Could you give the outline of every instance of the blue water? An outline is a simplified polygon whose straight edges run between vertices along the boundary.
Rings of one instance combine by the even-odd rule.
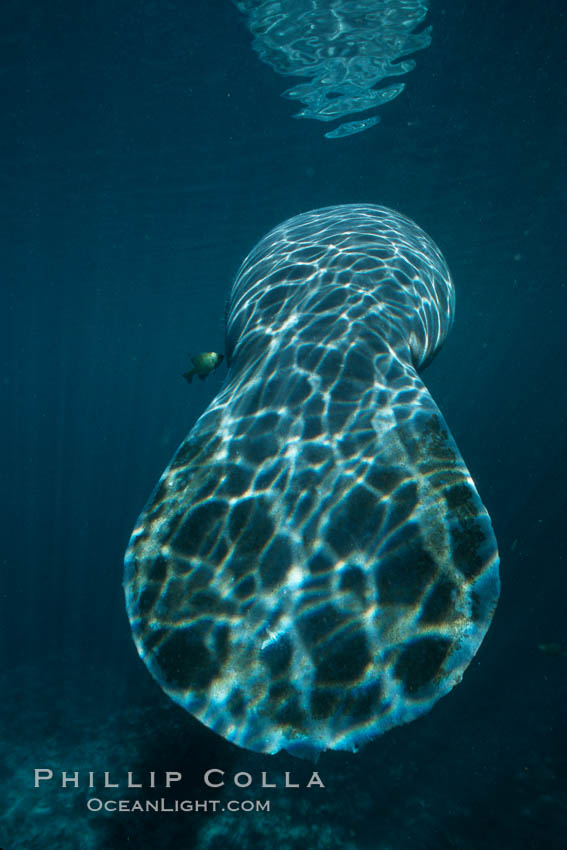
[[[421,52],[400,96],[380,108],[380,124],[342,139],[325,140],[320,122],[291,118],[298,105],[280,97],[284,80],[254,54],[242,15],[230,0],[210,4],[6,1],[0,9],[2,267],[3,529],[0,640],[0,847],[12,848],[93,847],[187,850],[191,848],[287,846],[403,850],[449,848],[563,850],[567,845],[567,656],[541,651],[539,644],[567,646],[564,513],[565,439],[565,216],[566,14],[559,0],[542,4],[461,0],[431,3],[432,44]],[[457,291],[457,318],[446,345],[425,374],[493,520],[501,555],[502,596],[488,635],[460,685],[424,718],[380,737],[357,755],[323,754],[316,765],[326,788],[261,790],[262,770],[282,784],[286,770],[306,781],[314,766],[285,755],[261,757],[232,747],[173,705],[150,679],[132,645],[121,586],[123,553],[137,515],[176,447],[222,384],[224,371],[188,386],[181,376],[196,351],[224,349],[224,301],[241,260],[260,237],[287,217],[321,205],[374,202],[404,212],[432,235],[449,262]],[[71,771],[113,771],[121,786],[112,799],[125,798],[125,772],[182,771],[184,798],[272,799],[271,813],[125,814],[87,811],[87,788],[33,787],[35,768]],[[205,769],[252,773],[252,789],[207,789],[202,782]],[[157,796],[146,786],[138,797]]]

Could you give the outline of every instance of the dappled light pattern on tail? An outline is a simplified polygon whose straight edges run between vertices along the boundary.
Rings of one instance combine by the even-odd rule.
[[[497,548],[489,518],[452,436],[417,371],[433,357],[451,326],[455,302],[447,265],[431,239],[410,220],[376,205],[346,205],[313,211],[288,220],[260,241],[241,266],[227,304],[227,382],[180,446],[137,523],[126,556],[125,593],[135,644],[150,672],[173,699],[228,740],[252,750],[310,755],[326,748],[353,749],[386,730],[423,714],[459,681],[489,626],[499,591]]]
[[[304,108],[294,116],[330,121],[377,107],[397,97],[404,89],[404,83],[390,84],[376,88],[385,78],[402,75],[413,69],[415,62],[408,55],[429,45],[431,41],[430,27],[415,32],[425,19],[428,9],[427,0],[234,0],[237,7],[247,15],[248,26],[254,38],[253,45],[259,56],[279,73],[309,78],[307,82],[299,82],[284,92],[284,96],[299,100]],[[376,115],[347,122],[324,134],[329,138],[337,138],[366,130],[378,122],[380,118]]]

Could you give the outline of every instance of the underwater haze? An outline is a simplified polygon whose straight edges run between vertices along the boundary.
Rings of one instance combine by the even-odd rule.
[[[159,850],[284,847],[359,850],[565,850],[567,844],[567,593],[563,480],[566,472],[565,402],[566,218],[567,13],[559,0],[542,3],[478,0],[380,1],[393,30],[382,27],[366,2],[310,2],[304,19],[299,4],[219,0],[212,3],[7,0],[0,6],[2,233],[3,550],[0,595],[0,849],[9,850],[128,848]],[[227,385],[227,358],[203,380],[183,380],[200,352],[225,353],[225,311],[241,262],[270,230],[307,211],[350,204],[383,206],[413,220],[434,240],[450,269],[457,301],[454,325],[423,378],[454,439],[492,523],[500,555],[501,594],[491,625],[459,684],[421,717],[365,741],[359,752],[324,751],[314,760],[245,749],[225,715],[223,737],[173,702],[148,673],[133,643],[122,584],[124,555],[137,520],[173,455],[209,404]],[[276,47],[253,16],[289,14]],[[225,786],[209,786],[202,777],[209,769],[224,771]],[[159,811],[136,811],[133,801],[164,800]],[[175,811],[175,800],[193,801],[193,811]],[[182,773],[182,780],[167,789],[166,772]],[[311,33],[303,46],[301,21]]]

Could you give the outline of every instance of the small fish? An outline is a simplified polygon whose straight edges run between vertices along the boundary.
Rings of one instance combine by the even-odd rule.
[[[214,372],[224,359],[224,355],[214,352],[204,352],[191,357],[194,367],[182,375],[190,384],[195,374],[203,381],[213,370]]]

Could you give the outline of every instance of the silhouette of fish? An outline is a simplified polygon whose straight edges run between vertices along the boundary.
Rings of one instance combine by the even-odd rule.
[[[183,374],[183,376],[190,384],[195,374],[203,381],[212,371],[216,371],[216,369],[224,359],[224,355],[214,352],[203,352],[192,357],[193,368]]]

